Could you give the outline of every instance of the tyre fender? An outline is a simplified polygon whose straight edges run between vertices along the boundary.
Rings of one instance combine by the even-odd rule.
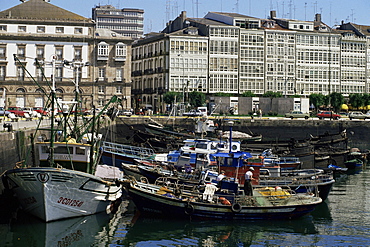
[[[185,209],[185,214],[188,215],[192,215],[194,212],[194,207],[189,201],[186,205],[185,203],[184,211]]]
[[[239,203],[233,203],[231,207],[232,211],[235,213],[239,213],[241,211],[242,207]]]

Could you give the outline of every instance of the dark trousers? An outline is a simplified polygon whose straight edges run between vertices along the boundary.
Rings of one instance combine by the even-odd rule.
[[[250,180],[245,180],[244,187],[244,192],[246,196],[251,196],[253,195],[252,191],[252,187],[251,182]]]

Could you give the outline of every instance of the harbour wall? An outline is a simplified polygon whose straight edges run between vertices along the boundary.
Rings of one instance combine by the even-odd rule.
[[[370,121],[330,120],[302,120],[272,119],[264,119],[237,118],[233,119],[213,119],[217,122],[221,123],[221,129],[229,131],[230,127],[229,121],[233,120],[233,131],[241,131],[247,133],[261,134],[264,141],[279,141],[288,140],[292,138],[299,140],[307,139],[311,136],[321,135],[325,133],[336,133],[346,129],[349,139],[348,143],[349,147],[356,147],[362,150],[370,149],[370,141],[368,137],[370,134]],[[194,130],[196,118],[181,118],[173,119],[161,118],[139,118],[127,117],[117,120],[115,140],[111,141],[124,142],[132,132],[130,129],[130,125],[141,129],[143,124],[150,122],[152,119],[156,122],[164,125],[176,127],[185,130]]]

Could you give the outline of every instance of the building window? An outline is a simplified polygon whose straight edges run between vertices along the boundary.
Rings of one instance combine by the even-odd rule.
[[[105,87],[103,86],[98,86],[98,93],[105,93],[105,89],[104,91]]]
[[[99,80],[100,81],[104,81],[105,79],[105,68],[99,68],[98,74]]]
[[[122,94],[122,91],[123,87],[121,86],[117,86],[116,89],[116,94]]]
[[[117,68],[116,71],[116,81],[122,81],[123,75],[123,68]]]
[[[6,66],[4,65],[0,65],[0,80],[4,81],[6,76]]]
[[[57,56],[57,60],[63,60],[63,47],[59,47],[59,46],[55,48],[55,53]]]
[[[17,66],[17,77],[19,81],[24,81],[25,77],[25,72],[23,67],[21,66]]]
[[[0,25],[0,31],[7,31],[7,26],[5,25]]]
[[[44,50],[45,50],[44,46],[37,46],[36,51],[36,53],[37,59],[42,60],[44,59]]]
[[[18,45],[17,56],[20,58],[25,58],[26,51],[25,53],[25,51],[26,47],[23,45],[19,46]]]
[[[105,104],[105,100],[100,98],[98,100],[98,106],[103,106]]]
[[[104,42],[100,42],[102,43],[99,43],[98,48],[98,56],[108,56],[108,44]]]
[[[5,60],[6,58],[6,45],[0,45],[0,58],[1,60]]]
[[[37,32],[40,33],[45,33],[45,26],[37,26]]]
[[[77,34],[82,34],[83,33],[83,29],[81,28],[75,28],[74,33]]]
[[[118,43],[117,45],[116,43],[116,57],[126,57],[126,45],[122,43]]]
[[[82,47],[74,47],[74,60],[78,60],[81,61],[82,59]]]
[[[18,32],[26,32],[27,30],[26,26],[18,26]]]
[[[43,81],[44,77],[43,76],[43,68],[39,67],[37,67],[36,70],[36,77],[37,81]]]
[[[63,75],[63,67],[56,67],[55,72],[55,80],[58,81],[62,81]]]
[[[56,33],[64,33],[64,27],[56,27]]]

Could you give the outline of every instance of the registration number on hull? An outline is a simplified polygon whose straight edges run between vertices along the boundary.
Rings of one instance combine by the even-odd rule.
[[[81,207],[84,202],[82,201],[71,199],[63,197],[60,197],[58,201],[56,202],[64,205],[65,205],[77,207]]]

